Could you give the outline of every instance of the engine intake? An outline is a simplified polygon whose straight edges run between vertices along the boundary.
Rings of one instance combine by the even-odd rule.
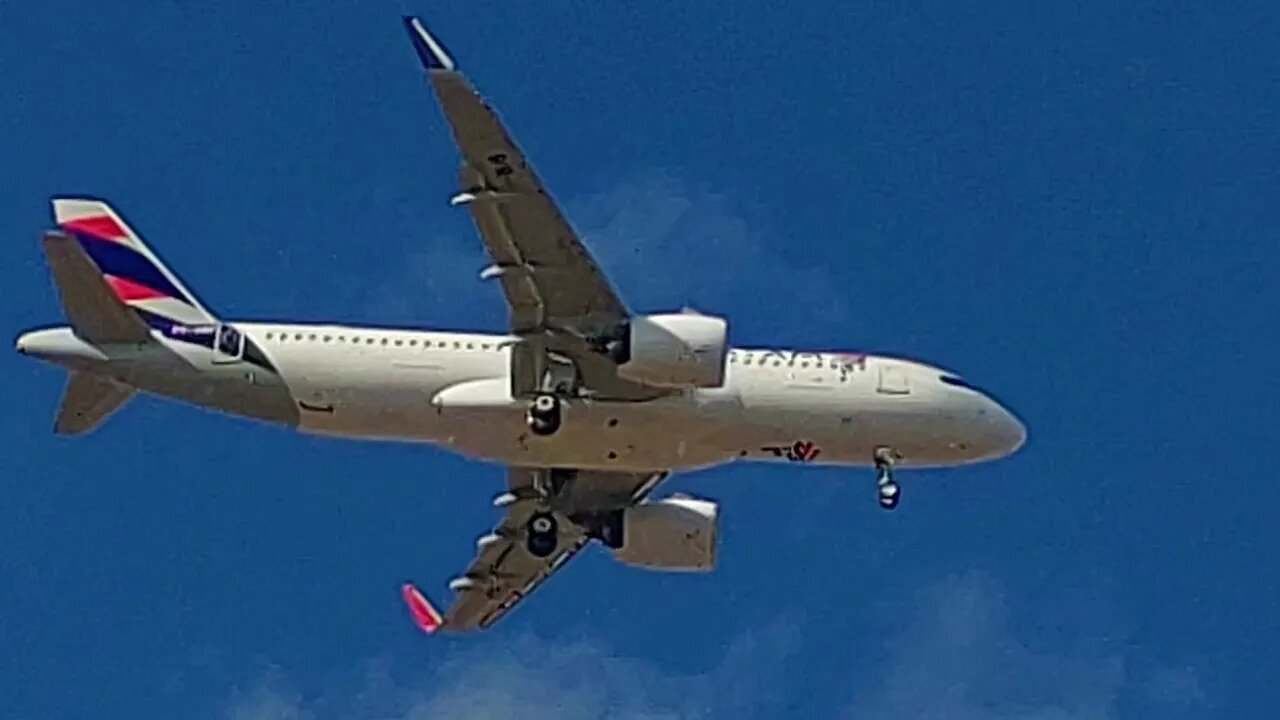
[[[709,572],[715,567],[718,520],[718,504],[711,501],[685,497],[672,497],[639,504],[621,511],[610,544],[614,558],[625,564],[648,569],[678,572]]]
[[[631,319],[627,330],[625,360],[618,368],[618,374],[623,378],[649,386],[663,388],[710,388],[722,386],[724,382],[728,324],[724,318],[692,313],[639,316]]]

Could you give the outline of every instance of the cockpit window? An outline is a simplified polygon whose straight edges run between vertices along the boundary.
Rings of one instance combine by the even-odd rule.
[[[979,388],[958,377],[949,375],[941,375],[940,378],[941,382],[950,385],[963,388],[975,392],[982,392]]]

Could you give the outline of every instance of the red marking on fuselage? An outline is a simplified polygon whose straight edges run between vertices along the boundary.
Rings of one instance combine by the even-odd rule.
[[[128,232],[113,218],[106,215],[69,220],[61,223],[61,227],[67,230],[91,235],[98,238],[118,241],[128,238]]]
[[[847,367],[855,367],[861,370],[866,368],[868,354],[862,353],[841,352],[833,354],[839,359],[839,361]]]
[[[798,441],[792,446],[792,451],[794,459],[801,462],[808,462],[817,458],[821,451],[813,442],[807,441]]]

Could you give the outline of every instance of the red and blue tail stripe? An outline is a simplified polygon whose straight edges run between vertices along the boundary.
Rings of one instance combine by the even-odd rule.
[[[84,199],[55,199],[53,203],[55,219],[61,229],[76,238],[89,256],[102,272],[106,281],[120,300],[138,311],[152,326],[212,324],[216,320],[163,264],[117,214],[103,201]]]

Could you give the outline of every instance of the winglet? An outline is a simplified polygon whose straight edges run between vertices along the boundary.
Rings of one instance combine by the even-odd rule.
[[[426,634],[434,634],[443,624],[442,616],[420,591],[410,583],[402,585],[402,596],[416,625]]]
[[[403,23],[409,34],[415,50],[427,70],[438,70],[451,71],[455,69],[455,63],[444,46],[429,33],[420,19],[413,16],[403,16]]]

